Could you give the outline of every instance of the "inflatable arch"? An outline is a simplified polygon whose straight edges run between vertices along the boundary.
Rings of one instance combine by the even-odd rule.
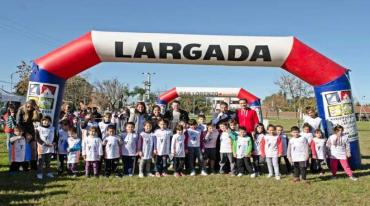
[[[346,132],[349,136],[352,155],[350,162],[353,168],[359,168],[361,163],[357,128],[353,108],[353,102],[349,78],[348,70],[311,48],[294,37],[264,37],[242,36],[197,35],[175,34],[143,33],[108,32],[91,31],[77,39],[35,60],[30,78],[29,89],[27,98],[36,100],[42,113],[49,115],[56,119],[59,113],[63,95],[65,81],[69,78],[101,62],[131,62],[216,65],[251,66],[280,67],[305,81],[313,86],[317,101],[319,116],[324,120],[323,125],[327,135],[331,134],[333,125],[340,124],[344,126]],[[57,125],[56,120],[53,125]]]
[[[257,112],[260,122],[263,122],[263,118],[261,108],[261,103],[260,99],[251,93],[242,88],[224,88],[202,87],[175,87],[161,94],[158,99],[157,103],[160,105],[166,105],[173,100],[180,96],[185,95],[195,96],[218,97],[236,97],[240,99],[246,99],[250,107]]]

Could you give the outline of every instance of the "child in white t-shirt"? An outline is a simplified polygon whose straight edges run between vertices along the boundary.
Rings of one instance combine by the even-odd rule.
[[[103,155],[102,141],[98,136],[98,128],[93,126],[94,127],[90,127],[89,134],[89,136],[84,139],[83,138],[82,147],[82,155],[85,161],[85,175],[88,177],[92,176],[91,175],[91,170],[93,170],[93,173],[95,177],[99,177],[99,163]]]
[[[226,122],[221,122],[220,124],[219,122],[220,133],[221,131],[220,138],[220,174],[224,174],[226,170],[225,167],[227,163],[230,165],[230,175],[234,176],[235,174],[235,163],[232,151],[233,146],[233,142],[231,137],[230,136],[229,132],[228,123]]]
[[[38,151],[38,165],[37,178],[39,179],[43,179],[44,172],[45,173],[46,173],[48,177],[53,178],[54,176],[50,170],[50,167],[51,155],[55,153],[56,140],[55,136],[56,136],[55,128],[51,125],[51,118],[50,116],[46,116],[41,119],[41,123],[36,129],[37,153]]]
[[[120,148],[122,144],[122,139],[117,136],[116,135],[116,127],[113,125],[109,125],[106,130],[106,135],[103,140],[102,145],[106,147],[104,147],[105,154],[104,152],[105,158],[105,176],[108,177],[113,173],[115,173],[116,177],[120,177],[121,176],[117,168],[118,168],[119,160],[121,155],[120,152]]]
[[[311,142],[310,148],[311,148],[312,153],[312,157],[313,171],[311,172],[318,173],[319,171],[320,175],[322,175],[324,174],[323,170],[321,166],[322,162],[326,160],[327,156],[326,151],[326,140],[324,136],[324,135],[320,129],[316,129],[315,132],[315,136]]]
[[[81,137],[78,136],[78,132],[77,128],[73,127],[71,127],[68,132],[68,139],[67,158],[67,164],[68,170],[70,175],[73,175],[73,177],[76,177],[78,173],[78,167],[80,159],[81,147],[82,144]]]
[[[162,119],[158,123],[159,129],[158,129],[153,133],[156,137],[156,149],[157,153],[156,160],[156,176],[158,177],[163,176],[167,176],[167,170],[168,166],[167,162],[169,157],[171,144],[172,131],[166,128],[169,126],[167,121]]]
[[[9,139],[10,161],[11,159],[10,169],[8,173],[13,174],[19,171],[19,168],[22,166],[24,169],[25,167],[26,145],[27,143],[25,137],[22,135],[23,131],[21,127],[15,126],[14,129],[14,136],[10,138]]]
[[[309,157],[308,151],[309,149],[309,145],[308,140],[304,137],[299,135],[299,127],[295,126],[291,128],[291,133],[292,137],[289,142],[288,149],[287,153],[290,160],[294,165],[294,182],[300,181],[300,176],[304,182],[305,180],[306,182],[306,175],[307,161]]]
[[[261,147],[261,157],[266,159],[267,164],[269,172],[268,177],[267,175],[268,178],[272,177],[275,172],[275,178],[276,180],[280,180],[280,174],[279,170],[278,157],[282,155],[282,149],[283,151],[281,137],[276,135],[276,127],[273,125],[269,125],[267,128],[267,134],[266,134],[261,142],[260,149]]]
[[[123,174],[129,176],[129,177],[133,176],[135,170],[134,168],[136,164],[136,158],[138,154],[137,150],[138,142],[139,137],[138,136],[134,129],[136,125],[132,122],[128,122],[127,124],[126,122],[126,132],[122,134],[122,139],[123,143],[121,151],[122,151],[122,158],[124,167],[123,170]]]
[[[334,127],[334,134],[329,137],[326,144],[327,148],[330,152],[330,168],[334,179],[335,177],[336,179],[337,167],[339,162],[342,166],[342,167],[351,180],[355,181],[359,180],[358,179],[354,177],[351,169],[350,168],[347,158],[349,158],[351,155],[350,151],[349,144],[348,136],[343,134],[343,132],[344,128],[340,125],[338,125]]]
[[[156,138],[153,132],[152,131],[152,123],[148,121],[144,123],[144,131],[140,133],[138,148],[138,153],[141,159],[140,158],[139,171],[139,177],[141,178],[145,176],[143,175],[150,176],[155,176],[151,173],[151,169],[152,158],[156,153]]]
[[[188,150],[187,143],[187,139],[183,133],[183,126],[181,125],[177,125],[176,130],[176,134],[173,135],[171,145],[171,154],[173,155],[174,159],[174,171],[175,171],[174,175],[175,177],[184,176],[183,171],[183,169],[185,161],[185,155],[187,154]]]

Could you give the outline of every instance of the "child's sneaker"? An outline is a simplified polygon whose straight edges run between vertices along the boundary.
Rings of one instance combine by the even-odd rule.
[[[156,176],[151,173],[147,173],[147,176],[152,177],[153,177]]]
[[[268,178],[270,178],[274,176],[272,174],[268,174],[267,177]]]
[[[353,181],[357,181],[359,179],[357,178],[352,176],[348,178]]]
[[[242,173],[237,173],[239,174],[236,176],[241,177],[244,175]]]
[[[196,175],[195,171],[192,171],[190,174],[190,176],[195,176]]]
[[[54,178],[54,175],[52,173],[48,173],[47,176],[47,177],[52,178]]]
[[[140,178],[144,178],[144,174],[143,173],[139,173],[138,177]]]
[[[156,172],[155,175],[157,177],[161,177],[160,173],[158,172]]]
[[[37,179],[38,179],[42,180],[43,178],[43,174],[37,174]]]
[[[174,174],[175,177],[180,177],[180,174],[176,172]]]
[[[322,176],[325,174],[322,172],[321,171],[319,175]]]
[[[282,178],[279,176],[275,176],[276,181],[277,180],[280,180]]]
[[[206,171],[202,170],[201,173],[202,176],[207,176],[208,175]]]
[[[184,173],[180,172],[180,176],[186,176]]]
[[[254,173],[250,175],[251,178],[255,178],[256,177],[256,173]]]
[[[130,174],[127,176],[132,177],[133,177],[133,174]]]

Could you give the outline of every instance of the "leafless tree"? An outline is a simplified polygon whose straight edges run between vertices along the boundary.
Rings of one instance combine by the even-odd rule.
[[[305,100],[306,99],[312,96],[313,92],[313,91],[312,87],[305,82],[298,78],[292,75],[288,74],[283,74],[275,83],[280,89],[290,100],[293,106],[296,113],[296,118],[299,119],[299,117],[298,112],[302,111],[302,107]]]
[[[103,98],[108,102],[110,109],[114,109],[118,107],[123,105],[123,104],[127,99],[129,95],[129,90],[128,85],[125,85],[118,81],[118,79],[114,79],[110,80],[105,80],[96,82],[95,86],[96,92],[97,93],[99,94],[99,98]]]

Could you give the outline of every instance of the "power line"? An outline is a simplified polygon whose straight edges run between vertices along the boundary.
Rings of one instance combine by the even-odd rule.
[[[6,17],[2,16],[0,16],[0,27],[1,27],[8,30],[14,31],[18,34],[26,37],[30,39],[35,40],[35,39],[40,40],[47,44],[51,46],[55,46],[59,44],[59,40],[56,39],[48,35],[35,30],[16,21]]]

